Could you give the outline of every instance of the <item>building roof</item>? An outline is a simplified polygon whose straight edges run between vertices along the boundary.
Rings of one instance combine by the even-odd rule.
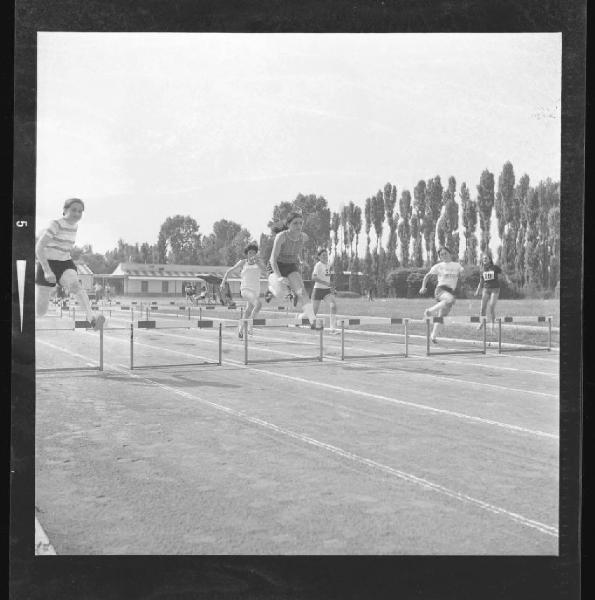
[[[89,268],[89,266],[83,263],[76,263],[77,273],[77,274],[82,275],[93,275],[93,271]]]
[[[160,264],[127,263],[120,263],[116,268],[111,275],[116,276],[127,276],[131,278],[157,278],[162,279],[166,278],[187,279],[199,279],[212,278],[221,279],[227,270],[228,266],[209,266],[194,265]]]

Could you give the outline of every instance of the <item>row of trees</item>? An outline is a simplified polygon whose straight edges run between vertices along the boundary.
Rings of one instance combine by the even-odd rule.
[[[488,169],[481,174],[474,199],[465,181],[457,188],[456,180],[452,175],[444,186],[439,175],[418,182],[413,191],[401,190],[389,182],[363,202],[363,208],[350,201],[337,212],[331,212],[325,197],[299,194],[292,202],[284,201],[274,207],[269,227],[280,222],[293,210],[300,210],[304,217],[304,231],[311,237],[307,247],[304,275],[308,274],[316,261],[316,247],[325,246],[330,248],[339,287],[360,293],[364,288],[376,287],[378,295],[387,295],[398,270],[426,268],[435,262],[439,245],[448,245],[465,265],[477,265],[480,252],[489,250],[518,289],[530,293],[553,289],[559,280],[560,258],[560,184],[547,179],[531,187],[529,176],[525,174],[516,182],[513,165],[506,161],[497,179]],[[93,272],[111,272],[119,262],[144,262],[215,265],[230,265],[243,256],[243,249],[252,236],[240,224],[224,219],[216,222],[210,235],[203,236],[196,221],[190,216],[175,215],[162,224],[156,244],[130,245],[119,239],[118,247],[104,255],[94,254],[89,246],[80,250]],[[274,235],[262,234],[259,241],[261,255],[266,261],[270,255]],[[360,251],[364,235],[365,250]]]

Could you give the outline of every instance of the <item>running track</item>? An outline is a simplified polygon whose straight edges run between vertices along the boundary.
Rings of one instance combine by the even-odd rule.
[[[232,328],[225,328],[223,365],[128,371],[128,331],[105,331],[105,371],[37,375],[37,433],[36,515],[57,554],[558,554],[558,354],[542,352],[424,357],[424,340],[411,340],[412,357],[336,360],[339,339],[326,337],[329,358],[322,362],[284,362],[243,365],[243,346]],[[216,358],[217,330],[135,330],[135,363],[212,359]],[[38,332],[37,367],[79,365],[96,362],[97,333],[81,332]],[[250,358],[265,359],[317,356],[318,334],[307,329],[258,329],[251,341]],[[346,353],[377,353],[395,347],[387,336],[352,334],[347,338]],[[125,326],[130,318],[116,313],[108,325]]]

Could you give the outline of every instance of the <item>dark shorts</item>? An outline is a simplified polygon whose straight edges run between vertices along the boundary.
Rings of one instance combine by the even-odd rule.
[[[298,264],[294,263],[286,263],[276,262],[282,277],[288,277],[292,273],[296,272],[299,273],[299,268]]]
[[[455,291],[451,288],[447,286],[437,286],[435,290],[435,294],[434,295],[437,300],[443,300],[442,296],[444,292],[445,293],[452,295],[452,299],[451,303],[454,304],[456,299],[455,296]]]
[[[314,288],[313,290],[313,294],[312,299],[315,300],[324,300],[324,298],[328,295],[332,294],[332,290],[329,288]]]
[[[59,260],[48,260],[49,267],[56,276],[56,281],[59,283],[61,277],[65,271],[71,269],[77,271],[76,267],[72,260],[61,261]],[[37,263],[35,282],[36,285],[51,287],[55,287],[56,283],[51,283],[46,281],[43,269],[39,263]]]
[[[487,285],[484,284],[483,288],[483,292],[494,293],[494,292],[499,293],[500,289],[500,286],[498,285],[491,286]]]

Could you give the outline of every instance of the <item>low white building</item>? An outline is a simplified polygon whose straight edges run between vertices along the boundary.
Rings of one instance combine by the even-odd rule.
[[[87,293],[92,292],[93,288],[94,275],[92,271],[86,264],[82,263],[77,264],[76,264],[78,280],[83,288]]]
[[[184,296],[186,285],[190,284],[194,285],[198,294],[204,287],[209,295],[218,297],[219,287],[228,266],[213,266],[162,264],[120,263],[111,274],[95,274],[94,279],[103,285],[109,284],[113,295],[154,296]],[[232,273],[228,279],[232,295],[239,298],[240,290],[239,273]],[[261,295],[267,291],[268,283],[264,276],[261,280]]]

